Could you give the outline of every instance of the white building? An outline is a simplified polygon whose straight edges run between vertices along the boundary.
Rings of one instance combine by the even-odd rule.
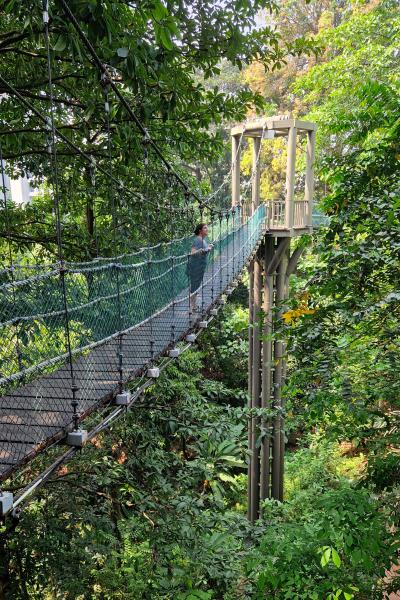
[[[27,204],[31,201],[32,197],[38,193],[38,190],[31,185],[29,178],[25,177],[21,177],[16,179],[13,179],[8,176],[4,169],[5,181],[5,185],[8,197],[11,198],[14,203],[18,205],[22,205]],[[4,167],[4,161],[3,163],[3,169]]]

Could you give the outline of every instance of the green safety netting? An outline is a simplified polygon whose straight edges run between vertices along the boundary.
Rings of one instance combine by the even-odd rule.
[[[3,392],[43,372],[47,372],[67,358],[66,322],[68,321],[72,354],[88,351],[121,333],[129,330],[148,320],[176,300],[182,305],[184,298],[188,296],[188,268],[193,236],[183,238],[113,258],[101,258],[85,263],[66,263],[64,275],[60,275],[60,265],[35,265],[27,272],[26,266],[5,270],[0,273],[0,329],[1,343],[0,356],[1,386]],[[262,204],[252,217],[243,222],[242,213],[238,210],[213,222],[209,227],[209,240],[214,246],[207,259],[207,272],[216,278],[222,268],[221,259],[230,261],[227,250],[238,259],[246,259],[264,221],[266,207]],[[65,283],[66,299],[64,303],[62,279]]]

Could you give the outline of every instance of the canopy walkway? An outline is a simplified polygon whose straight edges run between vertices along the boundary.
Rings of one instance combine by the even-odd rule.
[[[199,324],[204,326],[209,312],[227,288],[242,270],[265,231],[265,205],[261,205],[254,215],[243,221],[239,209],[209,226],[214,249],[209,253],[207,268],[198,295],[199,313],[193,313],[190,308],[188,274],[192,236],[112,259],[63,265],[68,304],[68,312],[73,361],[68,363],[68,351],[63,336],[66,312],[60,287],[60,264],[34,268],[31,275],[23,266],[2,274],[11,279],[0,286],[1,336],[8,342],[1,355],[0,442],[0,476],[4,479],[16,467],[55,440],[63,438],[74,425],[74,411],[71,402],[76,402],[75,411],[79,420],[100,404],[112,400],[126,383],[145,373],[156,359],[170,350]]]
[[[10,211],[6,171],[0,142],[1,187],[8,258],[0,275],[0,483],[45,448],[64,440],[74,449],[85,444],[87,432],[80,429],[82,420],[101,406],[116,404],[115,414],[133,401],[129,389],[140,389],[159,375],[161,357],[176,358],[216,313],[218,307],[245,266],[249,264],[250,316],[249,345],[249,408],[276,407],[280,416],[283,405],[280,393],[285,378],[283,343],[271,341],[273,314],[278,314],[299,255],[297,248],[290,257],[290,238],[310,233],[314,224],[322,221],[313,212],[313,175],[315,125],[286,115],[259,119],[232,128],[232,166],[219,187],[205,197],[180,174],[134,111],[118,70],[99,55],[66,0],[57,1],[96,77],[97,89],[93,90],[93,105],[100,123],[93,148],[87,145],[86,120],[83,135],[78,126],[76,136],[64,133],[65,122],[83,122],[79,106],[68,102],[68,112],[62,112],[54,96],[54,73],[59,67],[53,57],[48,0],[43,1],[43,40],[46,57],[45,95],[32,98],[24,93],[18,82],[0,78],[4,91],[2,103],[18,104],[31,128],[36,137],[33,146],[38,147],[37,174],[53,205],[50,220],[55,233],[52,252],[56,252],[57,263],[31,264],[14,255],[13,238],[9,231]],[[249,424],[249,493],[250,519],[258,516],[260,499],[282,496],[283,416],[271,424],[252,417]],[[87,214],[92,217],[88,240],[95,245],[96,258],[87,262],[70,262],[65,259],[65,221],[69,219],[68,191],[75,183],[74,174],[84,182]],[[276,137],[287,139],[286,181],[279,198],[261,202],[260,193],[262,142]],[[198,221],[210,223],[208,241],[213,244],[202,264],[205,270],[194,302],[191,275],[193,236],[187,234]],[[130,161],[118,172],[120,154],[113,152],[113,138],[118,115],[135,128],[140,157]],[[120,212],[134,210],[142,250],[130,253],[132,229],[120,230]],[[103,229],[107,255],[114,258],[102,258],[95,234],[96,198],[106,213]],[[245,141],[251,139],[252,171],[246,182],[241,181],[240,156]],[[152,246],[150,242],[160,225],[171,239],[179,227],[187,236]],[[11,493],[2,491],[0,484],[0,517],[16,506]],[[296,175],[296,149],[304,153],[305,173]],[[259,315],[261,308],[265,315],[266,339],[261,342]],[[265,432],[261,453],[255,442],[262,425]],[[16,135],[10,123],[4,123],[4,135]],[[220,191],[231,186],[231,196]],[[22,491],[16,502],[27,495]]]

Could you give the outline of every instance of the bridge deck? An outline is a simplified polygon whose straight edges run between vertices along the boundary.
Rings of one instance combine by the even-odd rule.
[[[71,393],[71,382],[69,365],[65,364],[56,370],[14,390],[0,398],[0,480],[5,478],[18,466],[33,457],[36,453],[55,440],[63,438],[72,422]],[[154,356],[159,357],[171,347],[172,324],[175,328],[175,340],[183,339],[201,318],[200,314],[190,320],[189,310],[188,287],[177,296],[173,305],[168,305],[147,322],[138,325],[123,335],[122,342],[125,382],[131,381],[142,374],[148,364],[150,356],[150,339],[154,340]],[[72,364],[78,388],[79,414],[83,417],[102,403],[109,401],[117,393],[118,371],[118,339],[115,338],[76,358]],[[232,280],[241,272],[262,233],[261,228],[254,232],[250,238],[234,248],[234,241],[225,247],[218,260],[207,268],[198,296],[198,305],[206,314]]]

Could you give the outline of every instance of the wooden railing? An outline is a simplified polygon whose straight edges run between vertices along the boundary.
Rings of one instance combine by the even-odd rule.
[[[272,230],[283,230],[287,229],[286,224],[286,211],[285,200],[277,199],[267,200],[267,229]],[[307,200],[302,199],[294,200],[293,221],[292,227],[295,229],[303,229],[307,227],[308,223],[308,218],[309,204]]]
[[[307,200],[302,199],[300,200],[294,200],[294,213],[293,228],[304,228],[307,226],[308,208],[309,204]]]
[[[268,229],[281,229],[285,228],[285,200],[273,200],[268,203]]]

